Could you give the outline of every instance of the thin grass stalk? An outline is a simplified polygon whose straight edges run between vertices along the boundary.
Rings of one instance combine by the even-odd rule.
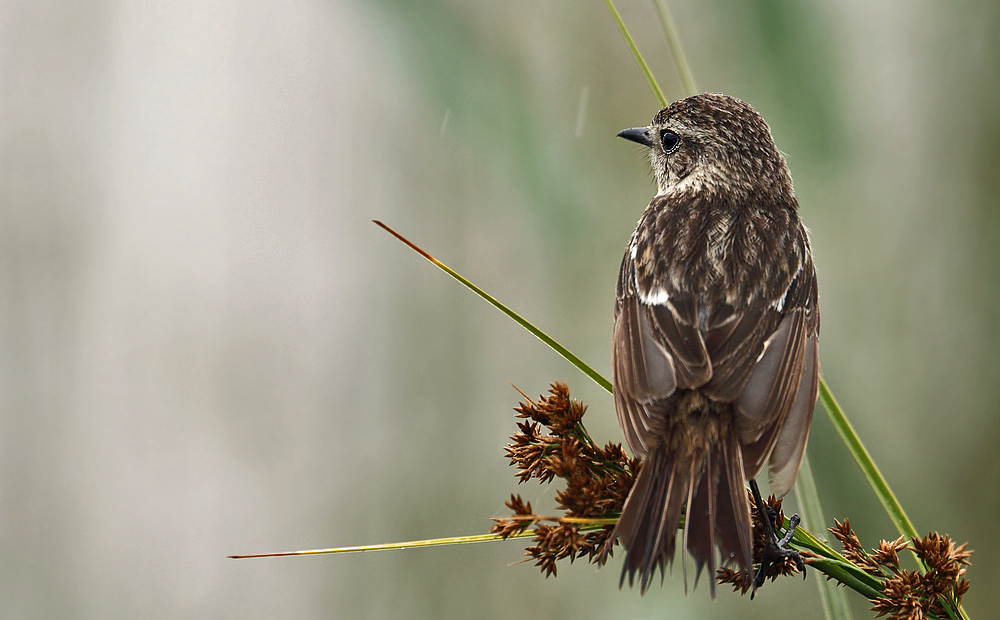
[[[815,480],[812,473],[811,466],[807,452],[803,457],[799,473],[795,485],[795,492],[798,502],[803,526],[817,532],[821,531],[826,522],[822,509]],[[816,581],[823,609],[826,614],[827,620],[852,620],[852,615],[844,591],[838,587],[836,582],[818,578]]]
[[[671,54],[679,77],[683,86],[686,96],[693,96],[699,93],[682,47],[670,9],[665,0],[655,0],[654,4],[657,10],[664,33],[671,50]]]
[[[860,468],[900,534],[911,539],[920,539],[918,533],[870,455],[825,382],[821,377],[819,398],[832,422]],[[957,605],[957,618],[969,620],[969,616],[962,606]],[[928,567],[914,552],[914,556],[922,573],[926,573]],[[944,603],[944,607],[950,616],[954,617],[951,604]]]
[[[649,67],[643,59],[632,37],[611,0],[606,0],[606,3],[619,28],[619,29],[638,64],[641,71],[645,77],[649,86],[659,103],[660,107],[665,107],[668,102],[653,75]]]
[[[445,538],[403,542],[309,550],[226,556],[230,559],[241,559],[298,556],[340,554],[375,551],[407,549],[463,544],[491,542],[504,539],[494,533],[477,535],[450,537]],[[513,535],[507,538],[531,538],[534,534],[530,530]],[[596,525],[593,529],[600,529]]]
[[[505,314],[527,330],[580,370],[608,392],[612,393],[612,386],[609,381],[571,352],[525,319],[474,284],[432,256],[380,221],[374,219],[373,222],[388,232],[429,261],[447,273]]]
[[[860,468],[900,534],[909,538],[920,538],[916,530],[876,465],[826,384],[821,377],[819,388],[819,398],[832,422]]]
[[[882,586],[880,581],[851,562],[810,532],[804,527],[797,527],[793,535],[792,541],[794,548],[800,551],[809,551],[817,557],[811,559],[809,565],[850,587],[869,599],[879,595]],[[789,524],[787,517],[784,524],[786,531]],[[846,580],[840,578],[845,575],[850,578]]]

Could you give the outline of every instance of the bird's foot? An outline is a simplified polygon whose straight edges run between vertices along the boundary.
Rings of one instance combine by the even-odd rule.
[[[766,514],[769,527],[765,527],[765,544],[761,556],[760,567],[756,574],[751,595],[752,600],[757,588],[762,586],[771,567],[776,564],[783,565],[787,559],[791,559],[800,573],[805,577],[805,565],[799,552],[787,546],[794,534],[796,528],[800,522],[799,514],[793,514],[789,519],[789,527],[785,535],[779,541],[775,533],[776,521],[777,516],[773,509],[765,504],[755,480],[750,482],[758,514],[762,517]]]

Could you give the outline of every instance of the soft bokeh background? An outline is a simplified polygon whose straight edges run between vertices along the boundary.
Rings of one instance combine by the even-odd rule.
[[[820,614],[814,584],[788,580],[767,587],[753,603],[723,591],[713,604],[704,585],[685,599],[678,572],[645,596],[618,590],[617,563],[604,572],[579,562],[546,581],[512,543],[334,557],[233,561],[226,554],[371,543],[484,532],[516,484],[502,456],[517,396],[508,381],[535,395],[560,378],[591,405],[587,423],[598,440],[621,440],[608,395],[545,347],[369,222],[381,218],[536,322],[607,374],[613,286],[625,242],[653,190],[640,148],[613,138],[618,129],[647,123],[657,108],[602,1],[566,0],[23,2],[0,3],[0,616],[6,618],[542,618],[806,618]],[[975,548],[967,608],[973,617],[988,618],[1000,603],[996,516],[1000,503],[1000,309],[1000,39],[1000,4],[987,1],[842,0],[821,5],[773,0],[676,0],[673,9],[700,88],[744,97],[764,115],[791,166],[821,275],[823,372],[920,531],[940,530]],[[828,518],[848,516],[869,545],[896,534],[820,409],[809,446]],[[620,8],[671,99],[683,96],[650,2],[620,0]],[[518,491],[539,507],[550,504],[553,491],[524,484]],[[859,618],[869,617],[864,600],[848,592]]]

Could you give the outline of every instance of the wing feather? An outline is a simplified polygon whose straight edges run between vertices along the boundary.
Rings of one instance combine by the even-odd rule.
[[[657,338],[670,353],[673,359],[676,375],[677,386],[683,389],[693,389],[703,385],[712,377],[712,362],[706,349],[702,334],[697,325],[684,321],[674,302],[669,301],[663,304],[647,305],[650,323],[655,327]],[[678,304],[683,308],[685,304]]]
[[[638,457],[647,457],[663,440],[663,433],[674,410],[677,390],[698,390],[714,402],[733,403],[740,415],[740,450],[744,476],[753,477],[769,462],[774,492],[786,493],[798,470],[809,429],[818,376],[817,339],[819,324],[816,279],[803,229],[788,254],[802,262],[785,265],[794,275],[783,290],[757,288],[744,299],[731,298],[706,306],[711,298],[700,291],[677,291],[664,281],[644,281],[641,292],[631,251],[625,254],[619,276],[612,365],[616,411],[630,447]]]
[[[805,361],[803,370],[795,399],[778,435],[769,460],[769,481],[771,492],[779,496],[787,493],[794,484],[806,447],[813,411],[817,396],[819,369],[817,335],[813,334],[806,342]]]
[[[673,358],[652,334],[645,311],[641,306],[637,297],[630,295],[621,300],[615,326],[614,346],[612,352],[612,368],[615,387],[614,395],[619,422],[625,433],[628,445],[637,456],[644,457],[660,440],[659,435],[665,423],[663,417],[656,414],[657,408],[651,405],[656,401],[667,398],[675,391],[676,385]]]
[[[740,396],[759,358],[762,346],[778,327],[782,319],[781,315],[773,308],[748,308],[737,314],[735,319],[725,325],[708,331],[705,340],[713,345],[711,351],[713,370],[712,380],[705,386],[704,391],[709,397],[722,402],[733,402]]]

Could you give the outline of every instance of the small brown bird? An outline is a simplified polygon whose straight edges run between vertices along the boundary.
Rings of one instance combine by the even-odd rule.
[[[771,491],[780,497],[792,488],[803,456],[817,394],[819,314],[817,284],[807,231],[799,220],[790,173],[762,117],[748,103],[720,94],[703,94],[678,101],[656,113],[650,126],[624,130],[618,135],[648,147],[658,191],[641,216],[623,259],[617,284],[612,359],[615,408],[629,447],[644,462],[604,554],[618,538],[626,550],[622,578],[632,584],[638,572],[642,593],[674,557],[676,530],[684,512],[683,543],[697,563],[696,579],[707,564],[714,598],[717,547],[723,564],[734,564],[753,576],[751,515],[746,488],[768,463]]]

